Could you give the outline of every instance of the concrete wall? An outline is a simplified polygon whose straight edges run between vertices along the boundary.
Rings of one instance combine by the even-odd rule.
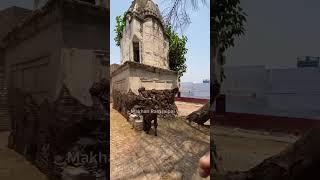
[[[256,67],[241,67],[225,68],[226,79],[223,84],[222,92],[227,95],[226,102],[226,107],[228,112],[260,114],[291,117],[320,119],[320,70],[317,68],[301,68],[279,69],[267,69],[255,66]]]
[[[88,49],[105,50],[109,49],[109,45],[110,39],[109,34],[110,28],[106,25],[109,24],[110,19],[106,12],[102,12],[107,14],[103,16],[92,16],[88,15],[80,10],[75,12],[65,12],[65,16],[62,24],[63,34],[63,38],[64,42],[63,47],[66,48]]]
[[[101,53],[93,50],[69,49],[62,49],[61,58],[61,66],[59,69],[60,74],[63,75],[59,78],[62,78],[57,89],[58,93],[61,89],[63,84],[66,85],[73,97],[74,97],[78,100],[83,104],[88,106],[92,106],[92,99],[89,90],[92,87],[93,83],[98,82],[102,79],[108,77],[109,62],[106,53],[101,56]],[[104,63],[101,62],[102,59]]]
[[[97,55],[92,51],[99,50],[105,53],[109,52],[109,28],[107,27],[108,19],[108,11],[104,8],[91,6],[91,5],[74,2],[65,1],[64,5],[58,4],[53,10],[53,12],[47,12],[41,16],[34,16],[32,21],[37,23],[27,23],[20,31],[17,36],[25,35],[25,40],[21,40],[16,44],[12,42],[9,48],[6,49],[7,72],[11,90],[12,88],[20,88],[31,93],[41,101],[45,96],[51,100],[55,100],[59,94],[63,82],[67,82],[70,90],[71,88],[76,96],[82,100],[84,104],[90,104],[88,97],[83,97],[82,91],[86,90],[97,78],[92,76],[92,71],[101,71],[101,66],[94,64],[99,62]],[[72,67],[73,72],[67,72],[65,67]],[[103,72],[105,77],[110,74]],[[34,28],[36,27],[41,26],[41,29]],[[75,58],[79,60],[77,65]],[[74,51],[67,49],[75,49]],[[104,66],[105,70],[109,70]],[[109,59],[105,60],[109,62]]]
[[[146,88],[146,90],[150,90],[154,89],[158,90],[171,89],[178,87],[177,82],[177,76],[175,72],[167,70],[161,69],[156,69],[149,66],[141,65],[135,65],[136,63],[130,64],[132,65],[125,64],[120,67],[112,76],[112,83],[111,85],[113,90],[117,90],[126,93],[131,89],[134,93],[138,94],[138,89],[142,87]]]
[[[115,91],[120,91],[122,93],[127,93],[129,90],[129,77],[130,73],[128,68],[125,68],[120,72],[113,76],[112,75],[111,84],[111,94],[112,92],[112,91],[117,90]]]
[[[27,39],[13,47],[6,48],[5,60],[6,58],[6,65],[7,77],[9,88],[9,92],[14,88],[20,88],[30,92],[40,100],[47,96],[50,99],[54,98],[56,93],[55,89],[56,89],[58,81],[57,80],[58,73],[57,68],[61,65],[59,64],[60,54],[60,47],[62,43],[62,37],[61,24],[57,23],[53,24],[46,29],[38,33],[34,36],[28,39]]]
[[[268,76],[266,68],[263,66],[246,66],[242,67],[225,67],[224,70],[226,78],[223,82],[222,87],[222,91],[226,94],[230,94],[242,96],[251,96],[255,94],[257,96],[262,96],[267,89],[269,88],[268,81]]]
[[[121,62],[122,64],[127,61],[134,61],[133,54],[133,41],[139,42],[140,48],[140,62],[144,64],[165,69],[169,69],[168,53],[169,51],[169,43],[163,31],[162,27],[158,21],[152,18],[146,18],[143,22],[134,18],[133,18],[130,23],[127,19],[127,25],[124,31],[121,41],[120,49],[121,53]]]
[[[176,74],[167,72],[158,72],[146,71],[145,69],[141,68],[131,68],[130,71],[129,83],[129,87],[134,93],[138,93],[138,89],[142,87],[145,87],[147,91],[148,90],[156,89],[157,90],[172,89],[177,87],[177,78]]]

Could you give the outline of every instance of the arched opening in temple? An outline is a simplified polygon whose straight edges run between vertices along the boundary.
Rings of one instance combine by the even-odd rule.
[[[140,63],[141,62],[140,59],[140,45],[139,41],[133,41],[133,50],[134,62]]]

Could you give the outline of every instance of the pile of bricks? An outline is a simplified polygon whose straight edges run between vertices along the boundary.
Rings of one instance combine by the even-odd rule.
[[[105,99],[102,99],[107,96],[108,92],[100,92],[109,88],[103,88],[97,89],[95,85],[90,92],[93,100],[93,106],[88,107],[80,103],[76,98],[72,97],[68,89],[64,85],[57,100],[53,102],[49,102],[46,100],[39,105],[35,102],[32,96],[17,90],[13,92],[10,107],[13,125],[10,133],[8,146],[23,155],[30,161],[36,165],[42,172],[46,174],[52,179],[62,179],[63,175],[69,178],[75,179],[84,177],[89,177],[93,178],[105,176],[105,169],[107,165],[107,149],[106,126],[108,117]],[[96,155],[97,159],[87,159],[87,161],[83,161],[82,157],[90,157]],[[103,81],[100,85],[105,85]],[[95,94],[91,94],[95,90]]]
[[[177,107],[175,104],[175,97],[178,92],[178,89],[166,90],[147,90],[144,88],[140,88],[138,95],[134,94],[130,89],[128,93],[124,94],[118,91],[114,91],[113,96],[113,108],[120,112],[122,115],[128,119],[131,111],[136,105],[143,107],[148,107],[149,110],[152,110],[161,113],[157,113],[159,118],[166,118],[166,119],[175,117],[177,114]]]

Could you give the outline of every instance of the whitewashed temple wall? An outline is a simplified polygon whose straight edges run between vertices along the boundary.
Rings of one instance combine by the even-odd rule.
[[[122,64],[127,61],[134,61],[133,54],[133,41],[139,42],[140,54],[140,62],[144,64],[165,69],[169,69],[168,53],[169,51],[169,43],[167,38],[164,34],[163,30],[159,22],[152,18],[148,18],[143,23],[135,18],[133,18],[131,22],[127,21],[127,25],[123,33],[123,37],[122,37],[120,45],[121,57],[121,62]]]

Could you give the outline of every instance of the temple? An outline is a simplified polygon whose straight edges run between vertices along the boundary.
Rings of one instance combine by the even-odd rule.
[[[158,5],[151,0],[134,0],[125,14],[126,26],[123,31],[120,43],[121,65],[111,73],[112,80],[112,90],[117,90],[125,93],[130,90],[137,94],[139,88],[143,87],[148,90],[154,89],[159,90],[172,89],[177,87],[177,75],[175,71],[171,71],[169,67],[169,40],[167,34],[165,33],[165,29]]]

